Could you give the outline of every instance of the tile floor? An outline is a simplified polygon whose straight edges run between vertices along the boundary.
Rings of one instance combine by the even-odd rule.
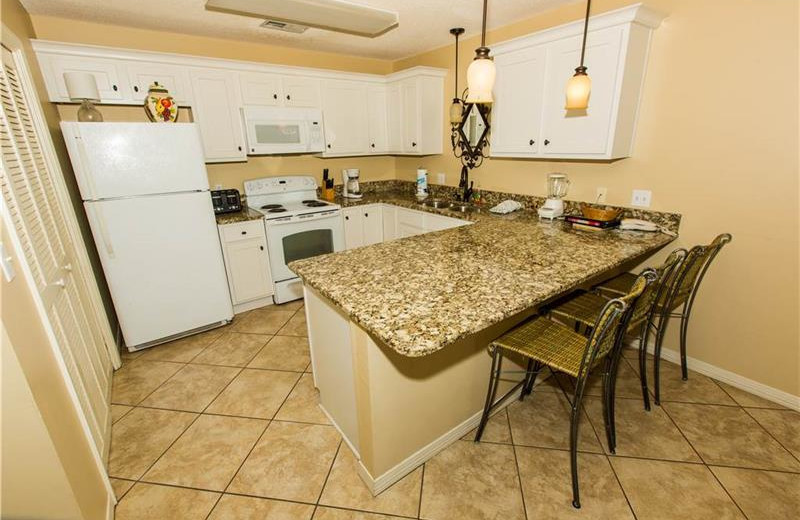
[[[124,366],[115,374],[112,395],[113,428],[109,470],[119,501],[116,512],[117,520],[148,519],[387,520],[400,518],[522,520],[562,518],[643,519],[800,518],[800,414],[692,372],[688,382],[681,381],[679,367],[663,363],[663,405],[647,413],[641,405],[635,355],[628,352],[619,376],[617,411],[618,454],[608,455],[596,385],[589,388],[581,430],[579,462],[583,508],[572,509],[567,446],[568,406],[554,378],[543,382],[525,402],[516,402],[492,418],[480,445],[465,436],[377,497],[372,497],[356,474],[356,460],[316,404],[302,305],[298,302],[239,315],[231,326],[125,356]]]

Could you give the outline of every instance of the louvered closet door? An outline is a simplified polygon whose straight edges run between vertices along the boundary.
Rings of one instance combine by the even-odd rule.
[[[85,281],[88,273],[80,273],[74,254],[75,249],[66,225],[64,208],[60,206],[32,119],[13,54],[3,47],[0,93],[2,100],[2,119],[0,123],[0,139],[2,147],[2,169],[0,173],[3,201],[7,207],[17,236],[21,242],[24,254],[68,372],[98,451],[103,459],[107,458],[110,429],[110,390],[112,365],[97,318],[93,311]]]

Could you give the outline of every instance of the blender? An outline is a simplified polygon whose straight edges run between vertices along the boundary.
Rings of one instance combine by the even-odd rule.
[[[564,214],[564,204],[562,198],[566,196],[569,184],[570,184],[566,174],[556,173],[552,173],[548,175],[547,185],[548,183],[548,197],[542,206],[537,210],[540,218],[554,219]]]

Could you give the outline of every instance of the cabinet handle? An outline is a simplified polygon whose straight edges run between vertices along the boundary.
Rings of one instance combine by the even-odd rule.
[[[135,85],[134,85],[133,89],[135,90],[133,91],[138,93],[139,91],[139,87]]]
[[[273,99],[277,99],[276,100],[278,99],[278,95],[276,93],[274,94],[273,95]]]
[[[117,85],[112,85],[112,88],[115,92],[119,90],[118,89]]]
[[[532,138],[529,142],[529,145],[534,145],[535,143],[535,142]]]
[[[545,146],[549,145],[550,141],[546,139],[545,138],[544,144]]]
[[[247,233],[247,231],[241,231],[242,236],[243,235],[246,235]]]

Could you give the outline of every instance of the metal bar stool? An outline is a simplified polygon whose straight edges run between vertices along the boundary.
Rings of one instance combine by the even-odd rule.
[[[660,371],[661,351],[669,319],[673,317],[680,318],[680,349],[682,380],[688,380],[688,368],[686,360],[688,326],[694,301],[702,281],[710,265],[724,245],[732,241],[732,236],[726,233],[718,235],[710,244],[704,246],[700,245],[691,248],[685,258],[674,272],[673,280],[666,292],[664,299],[660,300],[653,323],[656,330],[654,357],[655,403],[660,405]],[[632,274],[626,273],[595,287],[597,290],[614,295],[620,294],[626,283],[630,283]],[[681,307],[679,312],[674,311]]]
[[[646,269],[642,274],[651,271],[655,278],[654,283],[649,286],[638,300],[628,323],[627,332],[638,331],[639,345],[639,357],[640,379],[644,406],[646,410],[650,411],[650,401],[647,380],[646,356],[647,352],[646,348],[647,342],[651,329],[656,329],[656,318],[658,314],[658,309],[663,307],[667,301],[671,285],[674,281],[676,271],[687,254],[686,250],[681,248],[672,252],[663,264],[656,269]],[[558,318],[574,321],[577,328],[584,327],[589,331],[605,305],[607,299],[596,293],[589,292],[578,295],[549,309],[551,315]]]
[[[641,276],[625,296],[607,301],[593,326],[593,332],[588,338],[563,325],[540,316],[532,319],[513,329],[491,343],[488,348],[492,358],[492,362],[485,406],[475,437],[475,442],[479,442],[493,409],[521,386],[520,400],[531,393],[538,374],[545,365],[552,371],[560,371],[576,379],[574,394],[572,399],[564,392],[571,406],[570,427],[570,454],[573,500],[573,507],[580,508],[577,462],[578,429],[584,388],[591,370],[604,362],[603,375],[603,396],[604,419],[607,435],[612,435],[613,419],[608,401],[612,393],[615,364],[620,354],[621,336],[636,301],[650,283],[647,277]],[[515,353],[528,359],[528,367],[524,379],[496,402],[495,398],[502,370],[503,353],[507,351]]]

